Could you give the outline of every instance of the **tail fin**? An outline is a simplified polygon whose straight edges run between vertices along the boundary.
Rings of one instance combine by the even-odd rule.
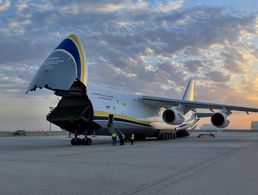
[[[186,88],[184,94],[182,98],[182,100],[186,100],[193,101],[194,99],[194,93],[195,81],[192,79],[190,79]]]
[[[83,46],[77,35],[71,34],[58,45],[50,54],[42,64],[32,80],[26,92],[36,90],[36,88],[42,88],[44,87],[48,89],[56,91],[59,90],[64,90],[68,91],[75,81],[79,81],[85,85],[87,85],[87,67],[85,61],[85,56]]]

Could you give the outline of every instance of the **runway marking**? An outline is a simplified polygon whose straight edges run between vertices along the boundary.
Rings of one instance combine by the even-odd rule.
[[[171,179],[173,179],[170,184],[175,184],[180,181],[180,182],[185,179],[194,174],[197,172],[203,171],[206,169],[219,162],[226,159],[231,156],[238,151],[245,148],[240,147],[238,148],[234,148],[223,154],[218,155],[210,159],[205,160],[194,164],[185,168],[161,177],[159,177],[159,178],[142,185],[141,186],[132,188],[121,193],[118,194],[121,195],[127,194],[127,195],[140,193],[145,190],[154,187],[159,184],[163,183]],[[161,190],[156,188],[156,192],[164,189],[164,187],[163,186]]]

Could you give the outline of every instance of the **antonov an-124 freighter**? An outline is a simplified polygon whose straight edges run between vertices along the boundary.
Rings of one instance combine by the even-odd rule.
[[[28,87],[27,92],[34,91],[38,88],[44,88],[54,91],[55,95],[62,97],[58,104],[47,116],[48,121],[75,135],[71,140],[71,145],[89,145],[93,142],[88,136],[94,133],[97,135],[109,135],[114,131],[121,133],[128,137],[133,133],[136,139],[143,139],[147,137],[160,137],[163,129],[168,130],[163,135],[163,139],[173,138],[172,132],[176,132],[177,137],[189,136],[188,130],[194,129],[201,117],[210,117],[213,125],[218,128],[224,128],[228,126],[230,122],[228,117],[233,111],[258,112],[257,108],[246,107],[230,105],[207,103],[194,101],[194,80],[190,79],[183,95],[182,99],[176,99],[156,97],[135,94],[131,94],[106,88],[102,86],[92,85],[88,83],[88,70],[83,46],[79,38],[75,34],[71,34],[66,38],[55,48],[41,65]],[[206,109],[210,111],[206,113],[198,112],[197,109]],[[79,138],[82,134],[83,139]]]

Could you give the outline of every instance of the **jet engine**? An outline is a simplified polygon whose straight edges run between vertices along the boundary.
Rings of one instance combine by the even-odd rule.
[[[170,108],[172,109],[168,109],[164,111],[162,115],[163,121],[169,124],[175,125],[179,125],[183,123],[185,121],[184,114],[180,111],[175,108]]]
[[[211,117],[211,122],[214,126],[219,128],[223,128],[227,127],[230,123],[230,122],[227,118],[228,114],[223,111],[219,111],[221,112],[214,113]]]

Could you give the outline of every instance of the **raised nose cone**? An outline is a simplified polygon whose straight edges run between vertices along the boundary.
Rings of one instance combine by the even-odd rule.
[[[34,77],[31,82],[26,92],[30,91],[45,87],[45,88],[53,90],[69,90],[72,85],[74,81],[78,80],[85,84],[87,79],[86,75],[85,56],[83,47],[79,39],[75,34],[71,34],[58,45],[53,52],[50,53],[50,54],[42,64]]]

